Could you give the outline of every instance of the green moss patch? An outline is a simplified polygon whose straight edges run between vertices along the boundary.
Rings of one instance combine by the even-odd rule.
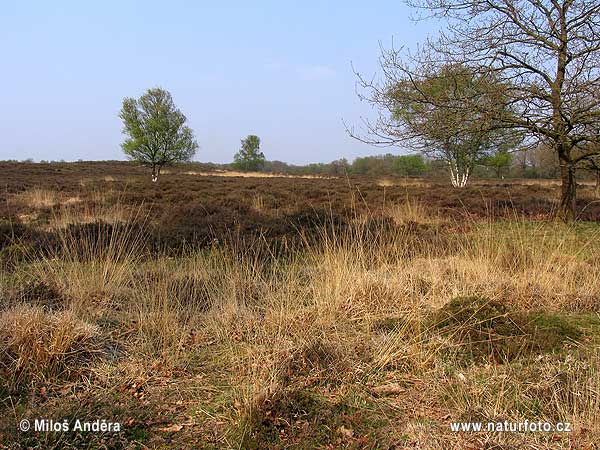
[[[582,330],[566,317],[543,312],[529,313],[514,310],[502,303],[482,297],[457,297],[431,316],[431,329],[448,339],[453,343],[457,353],[468,360],[481,362],[485,361],[506,362],[528,355],[560,351],[566,344],[578,341],[582,336]]]

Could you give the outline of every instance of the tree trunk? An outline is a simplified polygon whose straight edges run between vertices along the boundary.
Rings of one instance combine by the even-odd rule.
[[[449,163],[450,176],[452,185],[456,188],[461,188],[465,187],[468,181],[470,174],[471,170],[472,169],[468,168],[461,170],[461,167],[457,164],[451,161]]]
[[[596,198],[600,198],[600,169],[598,170],[596,170],[596,179],[595,190],[595,194]]]
[[[575,168],[568,155],[561,153],[560,156],[561,184],[561,199],[559,209],[557,213],[558,217],[565,221],[571,221],[575,219],[576,191]]]

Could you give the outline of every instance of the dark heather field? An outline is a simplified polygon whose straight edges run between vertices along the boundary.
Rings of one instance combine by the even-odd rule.
[[[452,189],[448,180],[400,178],[298,178],[210,171],[199,163],[168,168],[154,184],[146,169],[124,162],[39,163],[0,163],[0,449],[316,449],[599,449],[600,443],[600,204],[590,183],[579,185],[579,221],[569,225],[551,220],[560,184],[550,180],[473,181],[466,189]],[[103,420],[119,424],[119,432],[20,432],[21,420]],[[505,423],[546,422],[551,430],[499,432],[487,425]],[[482,422],[482,431],[452,430],[463,422]],[[555,428],[566,423],[570,432]]]

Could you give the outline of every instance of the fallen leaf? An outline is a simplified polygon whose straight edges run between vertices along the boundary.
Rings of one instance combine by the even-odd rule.
[[[347,438],[352,438],[354,433],[355,432],[351,429],[345,428],[343,425],[338,428],[338,432],[343,436]]]
[[[397,383],[393,383],[389,384],[375,387],[372,389],[372,393],[378,395],[392,395],[401,393],[405,390]]]
[[[71,390],[74,385],[75,384],[69,384],[60,389],[61,396],[62,395],[67,395]]]

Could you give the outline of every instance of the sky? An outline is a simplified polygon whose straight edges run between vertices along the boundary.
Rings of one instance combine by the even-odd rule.
[[[378,75],[379,45],[412,48],[436,31],[433,24],[411,22],[411,10],[399,0],[346,1],[152,1],[105,0],[97,2],[57,0],[53,1],[2,0],[0,19],[0,87],[0,159],[69,160],[125,159],[120,147],[122,123],[118,116],[123,97],[139,97],[148,88],[159,86],[170,91],[178,108],[185,114],[199,144],[195,161],[230,163],[243,138],[251,133],[261,137],[261,148],[267,159],[302,164],[390,152],[401,154],[403,150],[374,148],[348,137],[343,122],[358,126],[362,117],[373,117],[374,111],[357,97],[353,68],[369,77]]]

